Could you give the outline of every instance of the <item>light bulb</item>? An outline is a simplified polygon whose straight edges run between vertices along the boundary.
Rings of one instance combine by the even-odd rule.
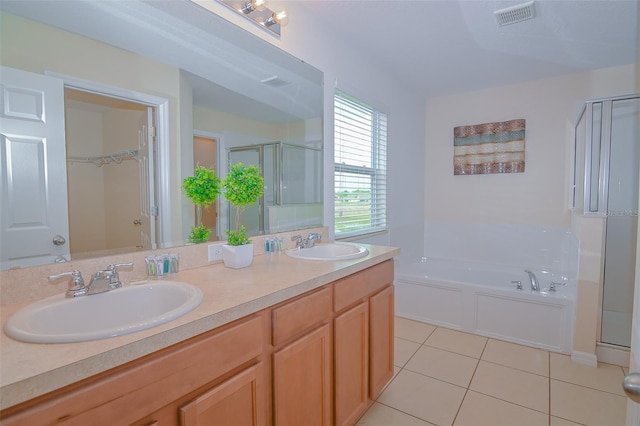
[[[270,17],[262,23],[267,27],[269,27],[276,24],[280,24],[282,26],[286,26],[288,22],[288,16],[285,10],[280,11],[272,13],[271,17]]]
[[[247,2],[242,6],[240,10],[245,14],[249,14],[255,10],[261,11],[265,9],[267,5],[267,1],[265,0],[252,0]]]

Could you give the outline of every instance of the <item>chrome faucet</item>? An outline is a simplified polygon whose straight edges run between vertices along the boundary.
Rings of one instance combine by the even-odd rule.
[[[122,264],[110,264],[107,269],[98,271],[93,275],[89,284],[87,287],[87,295],[96,294],[116,289],[122,287],[122,284],[119,278],[118,268],[123,267],[133,267],[133,263],[124,263]]]
[[[93,274],[89,285],[85,285],[84,280],[80,272],[76,270],[55,275],[49,276],[49,280],[54,281],[64,277],[70,277],[69,287],[65,295],[70,298],[101,293],[122,287],[118,272],[118,268],[123,267],[133,267],[133,263],[125,263],[121,264],[110,264],[105,270],[101,270]]]
[[[296,241],[296,248],[300,249],[301,248],[309,248],[314,246],[316,242],[321,240],[322,235],[318,233],[310,233],[306,239],[303,239],[301,235],[296,235],[291,237],[291,241]]]
[[[538,292],[540,291],[540,287],[539,282],[534,272],[533,272],[529,270],[524,270],[525,273],[527,273],[530,281],[532,291]]]

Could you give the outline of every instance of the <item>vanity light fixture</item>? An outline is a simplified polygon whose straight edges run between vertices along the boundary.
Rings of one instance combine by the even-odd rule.
[[[216,0],[223,4],[251,21],[275,36],[279,37],[281,33],[281,27],[285,26],[288,22],[287,12],[283,10],[275,12],[267,7],[267,0]]]

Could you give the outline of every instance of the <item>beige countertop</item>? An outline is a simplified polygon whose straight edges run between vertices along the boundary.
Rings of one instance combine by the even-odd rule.
[[[86,342],[58,344],[36,344],[19,342],[8,337],[3,332],[0,336],[0,409],[4,409],[131,361],[261,310],[399,255],[401,251],[397,248],[363,244],[370,250],[366,257],[349,261],[331,262],[296,260],[284,254],[255,256],[251,267],[240,269],[230,269],[220,263],[184,271],[170,278],[195,285],[201,289],[204,297],[201,305],[191,312],[171,322],[146,330],[118,337]],[[22,306],[3,306],[0,322],[4,329],[5,320]],[[107,314],[118,315],[116,310]]]

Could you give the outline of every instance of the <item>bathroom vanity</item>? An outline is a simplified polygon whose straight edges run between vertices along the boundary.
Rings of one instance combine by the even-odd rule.
[[[283,256],[257,256],[251,268],[232,270],[219,264],[181,272],[177,279],[197,285],[204,293],[204,302],[192,312],[168,324],[134,334],[92,342],[51,345],[25,344],[2,336],[2,398],[9,397],[16,402],[3,403],[2,425],[64,424],[75,425],[232,425],[354,424],[393,375],[394,256],[400,253],[396,248],[370,246],[370,255],[357,260],[337,262],[302,261]],[[20,361],[42,360],[42,366],[18,367]],[[16,364],[15,378],[6,376],[7,362]]]

